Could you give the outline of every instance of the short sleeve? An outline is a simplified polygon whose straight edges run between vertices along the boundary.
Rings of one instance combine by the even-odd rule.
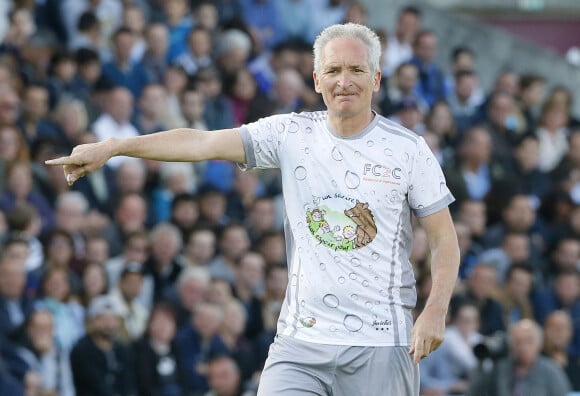
[[[263,118],[255,122],[243,125],[239,128],[246,155],[246,164],[240,164],[240,169],[261,168],[280,168],[280,147],[290,124],[291,115],[276,115]]]
[[[423,138],[419,137],[415,154],[408,191],[409,204],[414,213],[418,217],[424,217],[437,212],[446,207],[455,200],[448,188],[441,168],[437,160]]]

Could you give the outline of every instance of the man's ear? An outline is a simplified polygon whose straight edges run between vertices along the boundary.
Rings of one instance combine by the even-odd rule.
[[[380,87],[380,86],[382,74],[380,70],[375,73],[374,78],[373,91],[377,93]]]
[[[320,94],[321,92],[319,84],[318,75],[315,70],[314,72],[313,70],[313,74],[314,86],[315,92]]]

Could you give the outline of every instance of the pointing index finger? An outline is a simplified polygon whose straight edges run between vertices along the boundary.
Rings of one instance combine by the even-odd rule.
[[[75,164],[74,160],[69,156],[65,157],[62,157],[54,159],[46,160],[45,163],[47,165],[70,165]]]

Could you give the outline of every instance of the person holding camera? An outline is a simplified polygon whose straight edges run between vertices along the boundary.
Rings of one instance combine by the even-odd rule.
[[[540,355],[543,343],[543,331],[537,323],[529,319],[522,319],[510,328],[508,341],[510,354],[505,358],[500,359],[496,362],[491,370],[486,370],[484,364],[473,374],[466,396],[496,395],[501,396],[505,395],[516,396],[563,396],[568,394],[571,390],[570,384],[562,368],[546,357]]]

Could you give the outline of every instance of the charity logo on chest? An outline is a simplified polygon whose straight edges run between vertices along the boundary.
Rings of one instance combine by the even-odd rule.
[[[319,243],[334,251],[349,251],[361,248],[372,242],[377,234],[377,228],[372,210],[367,202],[363,202],[340,193],[334,193],[314,198],[315,207],[306,208],[306,224],[310,232]]]

